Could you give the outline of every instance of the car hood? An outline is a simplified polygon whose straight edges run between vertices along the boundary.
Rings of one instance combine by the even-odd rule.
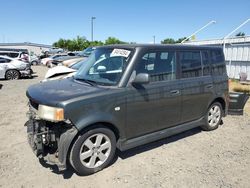
[[[62,106],[62,103],[68,100],[73,99],[79,97],[85,97],[102,92],[103,90],[107,90],[107,88],[103,88],[96,86],[92,86],[84,82],[80,81],[75,81],[73,77],[69,78],[68,78],[60,80],[55,80],[47,82],[44,82],[30,86],[27,91],[26,93],[27,97],[33,101],[39,104],[42,104],[50,106]]]
[[[63,66],[57,66],[55,67],[54,67],[48,70],[45,76],[45,80],[46,79],[53,77],[58,76],[62,74],[65,74],[75,72],[76,70]]]

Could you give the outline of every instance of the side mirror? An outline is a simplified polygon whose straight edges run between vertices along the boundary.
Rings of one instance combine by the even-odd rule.
[[[149,74],[145,73],[140,73],[137,75],[136,76],[132,83],[135,84],[148,84],[149,82]]]

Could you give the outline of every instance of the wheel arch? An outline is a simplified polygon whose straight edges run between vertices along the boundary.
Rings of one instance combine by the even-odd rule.
[[[216,98],[211,102],[209,106],[211,106],[213,103],[218,102],[221,104],[223,112],[224,115],[226,111],[226,104],[225,99],[222,98],[222,97],[218,97]]]
[[[74,131],[76,131],[76,132],[72,134],[70,133],[66,135],[65,135],[58,147],[59,153],[58,158],[59,156],[59,160],[64,167],[65,165],[65,167],[70,165],[70,153],[73,146],[73,145],[79,136],[84,133],[84,132],[96,127],[104,127],[114,132],[117,141],[120,137],[120,133],[118,128],[113,123],[105,121],[95,121],[97,122],[93,122],[86,125],[80,129],[79,129],[76,127],[74,127]],[[65,138],[65,137],[69,137],[67,136],[71,136],[71,138]],[[61,141],[61,138],[60,139]]]

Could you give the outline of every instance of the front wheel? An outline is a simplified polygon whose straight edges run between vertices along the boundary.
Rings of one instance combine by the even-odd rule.
[[[204,130],[207,131],[209,131],[214,130],[218,128],[218,127],[221,122],[222,115],[223,113],[221,104],[217,102],[213,103],[209,108],[206,116],[206,124],[200,127]]]
[[[116,148],[116,138],[114,134],[111,130],[104,127],[99,126],[85,132],[84,134],[80,135],[73,145],[71,151],[70,158],[70,162],[73,168],[81,175],[87,175],[92,174],[103,169],[109,165],[114,157]]]

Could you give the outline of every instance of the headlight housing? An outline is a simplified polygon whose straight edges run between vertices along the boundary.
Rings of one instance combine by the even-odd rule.
[[[55,122],[59,121],[63,121],[64,119],[64,110],[65,109],[61,108],[52,107],[44,105],[39,105],[38,110],[38,116],[42,119],[43,119]]]

